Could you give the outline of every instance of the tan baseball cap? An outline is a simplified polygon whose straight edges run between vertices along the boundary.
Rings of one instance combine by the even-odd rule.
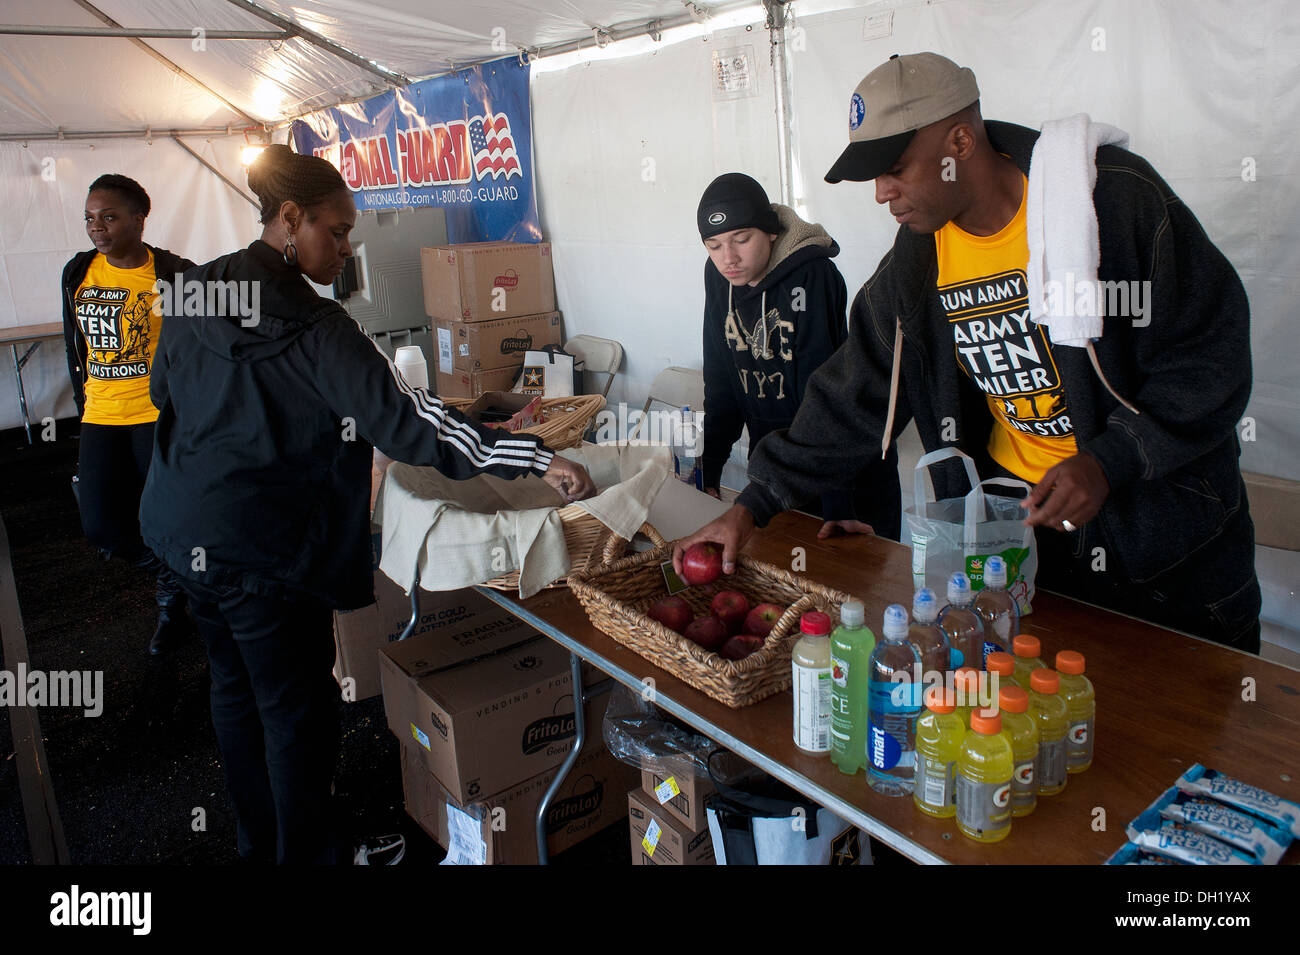
[[[906,149],[917,130],[961,111],[980,99],[974,72],[936,53],[924,52],[915,54],[894,55],[862,79],[851,96],[849,122],[849,144],[824,179],[830,183],[871,180],[888,171]]]

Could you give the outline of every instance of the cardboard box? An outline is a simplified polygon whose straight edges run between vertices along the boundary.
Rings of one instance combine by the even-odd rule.
[[[478,802],[466,804],[456,799],[427,771],[414,747],[402,744],[402,773],[406,810],[442,847],[452,850],[453,831],[449,816],[457,818],[458,846],[463,856],[489,864],[538,864],[535,819],[542,798],[558,772],[558,766]],[[627,808],[624,796],[628,783],[635,784],[637,770],[616,760],[605,747],[599,727],[610,695],[605,693],[587,705],[589,735],[577,760],[548,811],[548,851],[553,856],[626,817]]]
[[[561,345],[562,317],[558,310],[545,313],[474,323],[438,319],[433,332],[437,349],[437,370],[439,374],[451,375],[496,369],[521,367],[527,351],[540,349],[547,345]]]
[[[569,651],[515,617],[513,626],[494,626],[480,644],[476,657],[467,661],[461,648],[436,631],[380,648],[380,670],[388,726],[404,743],[411,744],[426,767],[458,801],[473,801],[554,768],[566,757],[574,730]]]
[[[344,690],[344,701],[359,701],[379,695],[381,691],[379,649],[396,641],[409,622],[411,614],[411,598],[383,572],[374,570],[375,603],[361,609],[334,613],[334,633],[336,648],[334,676]],[[519,619],[470,588],[437,593],[421,591],[420,617],[411,639],[423,634],[437,633],[452,651],[463,650],[466,658],[473,656],[485,638],[497,629],[515,630]],[[353,681],[350,685],[344,683],[345,678]]]
[[[550,243],[481,242],[420,249],[425,311],[430,318],[478,322],[552,311],[556,303]]]
[[[693,834],[707,828],[707,818],[703,804],[705,799],[717,790],[708,779],[696,776],[690,762],[683,757],[666,757],[654,760],[642,758],[642,788],[648,799],[678,820]],[[669,787],[662,791],[666,796],[672,787],[678,789],[677,795],[671,796],[665,801],[656,790],[667,783]]]
[[[436,392],[440,398],[476,398],[493,391],[510,391],[522,368],[521,364],[507,368],[473,372],[460,372],[450,375],[436,373]]]
[[[1257,545],[1295,551],[1300,550],[1300,482],[1243,471],[1243,478],[1247,487],[1249,506],[1255,529],[1255,541]]]
[[[628,794],[628,807],[630,820],[632,865],[715,865],[713,844],[706,824],[700,832],[693,832],[685,828],[672,816],[662,811],[653,798],[640,789],[635,789]]]

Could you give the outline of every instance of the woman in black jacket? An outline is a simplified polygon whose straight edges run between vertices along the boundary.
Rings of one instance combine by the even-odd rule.
[[[85,537],[107,555],[121,557],[156,575],[157,626],[149,645],[149,654],[160,655],[194,632],[185,610],[185,598],[172,571],[141,542],[139,504],[151,456],[157,410],[150,401],[150,372],[162,319],[154,304],[155,283],[193,266],[192,261],[142,242],[143,229],[152,202],[137,181],[119,174],[106,174],[91,183],[85,205],[85,229],[95,248],[78,253],[66,264],[62,277],[62,314],[69,372],[81,421],[78,472],[78,501]]]
[[[340,174],[327,161],[270,146],[249,170],[249,185],[261,200],[263,235],[248,247],[187,272],[183,290],[167,296],[169,307],[188,316],[168,322],[153,371],[152,397],[159,410],[156,446],[141,511],[145,539],[180,576],[210,656],[213,719],[238,820],[238,849],[243,859],[318,862],[336,861],[328,798],[338,746],[338,689],[333,680],[332,610],[360,607],[373,600],[368,539],[372,445],[396,459],[463,478],[483,473],[509,478],[538,474],[569,503],[595,490],[584,469],[551,453],[537,438],[474,425],[425,389],[412,388],[337,302],[319,297],[303,277],[328,285],[344,266],[356,210]]]

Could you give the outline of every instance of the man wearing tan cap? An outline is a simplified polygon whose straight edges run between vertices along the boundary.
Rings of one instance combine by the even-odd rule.
[[[975,74],[934,52],[892,57],[859,82],[849,102],[849,144],[825,179],[874,183],[875,197],[900,224],[894,243],[852,304],[849,339],[813,376],[791,428],[769,435],[751,454],[749,486],[728,513],[679,544],[674,559],[696,539],[720,542],[728,568],[755,526],[879,455],[914,420],[926,451],[955,446],[975,460],[981,477],[1017,477],[1030,484],[1026,523],[1035,527],[1039,553],[1038,586],[1252,652],[1258,652],[1260,593],[1254,570],[1254,544],[1235,431],[1250,392],[1249,309],[1238,275],[1189,211],[1146,161],[1118,145],[1100,145],[1082,116],[1086,155],[1061,155],[1057,130],[1036,151],[1037,130],[982,119]],[[1086,261],[1091,227],[1091,287],[1135,289],[1134,312],[1094,310],[1096,325],[1077,324],[1048,263],[1076,239]],[[938,499],[963,496],[968,489],[961,467],[951,459],[930,469]],[[1072,163],[1096,181],[1066,182]],[[1076,229],[1042,229],[1063,220]],[[1062,210],[1067,192],[1079,202]]]

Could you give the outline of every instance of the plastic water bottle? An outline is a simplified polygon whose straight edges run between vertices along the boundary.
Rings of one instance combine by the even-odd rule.
[[[1010,651],[1015,636],[1019,634],[1020,614],[1016,601],[1007,591],[1007,564],[1001,556],[994,555],[987,558],[984,571],[984,587],[975,597],[974,608],[981,618],[985,632],[983,654],[985,659],[989,653]]]
[[[868,708],[869,664],[875,645],[874,633],[865,625],[865,608],[859,600],[847,600],[840,606],[841,625],[832,632],[830,642],[832,676],[831,699],[831,760],[842,773],[854,775],[863,768],[866,754]]]
[[[929,588],[924,587],[915,592],[913,603],[913,621],[909,634],[909,641],[917,651],[921,661],[923,677],[933,672],[941,675],[949,669],[950,657],[950,645],[947,637],[937,624],[938,606],[936,594]]]
[[[948,604],[938,614],[937,623],[948,639],[951,649],[950,667],[954,670],[963,666],[978,669],[982,668],[985,636],[982,620],[972,606],[974,598],[968,576],[964,573],[956,573],[949,579],[947,587]]]
[[[922,684],[913,680],[921,659],[909,639],[908,613],[902,605],[894,604],[885,610],[881,642],[877,643],[870,660],[869,708],[870,714],[867,742],[868,782],[874,791],[888,795],[909,795],[913,793],[916,758],[915,741],[917,721],[920,715]]]
[[[698,490],[702,490],[702,477],[696,457],[694,420],[689,406],[683,406],[680,415],[679,439],[674,448],[675,473],[678,479],[694,487]]]

